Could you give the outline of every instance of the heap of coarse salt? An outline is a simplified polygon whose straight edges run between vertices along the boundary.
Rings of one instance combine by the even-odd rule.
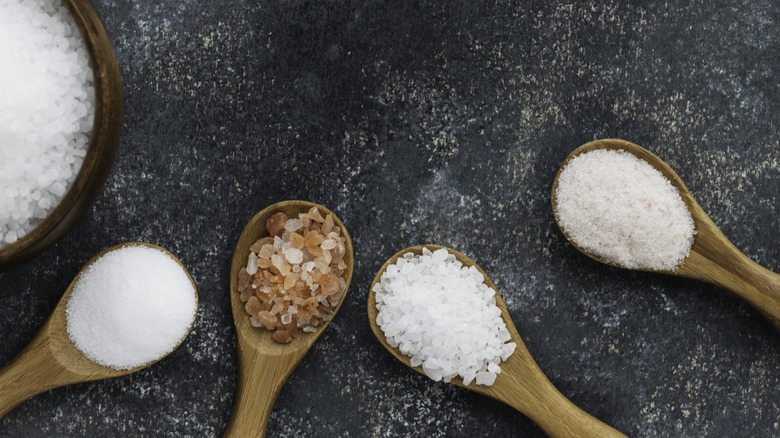
[[[483,275],[474,266],[466,267],[444,248],[432,252],[425,247],[420,256],[408,252],[387,268],[373,288],[378,312],[376,320],[390,345],[409,357],[412,366],[421,366],[425,374],[434,380],[448,382],[457,375],[461,377],[465,386],[474,381],[480,385],[491,386],[501,371],[499,364],[513,353],[516,347],[505,324],[495,300],[496,292],[485,284]]]
[[[128,245],[105,253],[81,273],[73,288],[66,307],[67,332],[74,345],[87,357],[98,364],[117,369],[130,369],[153,362],[170,353],[187,335],[197,312],[197,295],[189,276],[184,268],[169,254],[157,248],[140,245]]]
[[[581,154],[571,159],[561,172],[558,178],[555,215],[558,223],[572,241],[582,249],[608,262],[630,269],[643,269],[663,271],[674,271],[689,254],[695,232],[694,222],[688,209],[677,190],[663,174],[647,162],[626,151],[599,149]]]
[[[8,0],[0,2],[0,91],[0,194],[0,247],[15,242],[40,223],[57,207],[79,171],[85,156],[94,118],[94,88],[88,53],[78,28],[73,18],[60,0]]]

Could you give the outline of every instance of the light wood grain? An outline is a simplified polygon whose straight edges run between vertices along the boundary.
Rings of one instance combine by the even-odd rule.
[[[11,362],[0,370],[0,419],[20,403],[35,395],[54,388],[72,384],[126,375],[149,366],[158,361],[127,370],[119,370],[97,364],[82,354],[71,340],[67,332],[66,306],[74,286],[86,268],[107,252],[127,246],[140,245],[158,249],[170,255],[187,273],[195,292],[197,309],[197,288],[187,270],[177,258],[161,247],[143,242],[132,242],[113,246],[101,252],[85,264],[70,284],[52,313],[46,320],[33,339]],[[184,341],[186,335],[174,349]],[[194,324],[194,317],[188,332]]]
[[[95,112],[92,130],[85,158],[71,186],[55,209],[39,224],[16,242],[0,247],[0,272],[33,258],[55,243],[69,231],[90,207],[99,194],[112,166],[118,145],[122,124],[123,103],[121,77],[117,59],[109,36],[97,11],[89,0],[61,0],[64,5],[72,15],[83,37],[89,56],[94,79],[95,101]]]
[[[707,282],[730,291],[745,300],[753,306],[780,331],[780,275],[763,268],[740,251],[731,243],[703,210],[677,174],[660,158],[643,148],[627,141],[615,139],[592,141],[579,147],[568,156],[560,168],[553,184],[551,199],[553,212],[556,211],[556,192],[560,173],[570,160],[579,155],[597,149],[624,150],[646,161],[668,178],[673,186],[677,188],[694,221],[696,233],[690,253],[676,271],[654,271]],[[599,258],[584,250],[571,240],[565,230],[559,226],[561,231],[575,248],[594,260],[613,266],[620,267]]]
[[[300,332],[289,344],[279,344],[273,340],[271,331],[251,326],[238,290],[238,273],[242,267],[246,267],[251,245],[261,238],[269,235],[265,227],[266,221],[271,215],[281,211],[291,217],[296,217],[316,206],[323,215],[331,214],[345,239],[346,252],[344,259],[347,266],[344,276],[347,288],[334,312],[334,316],[341,307],[351,282],[354,264],[354,253],[351,238],[346,228],[339,218],[325,207],[307,201],[284,201],[272,205],[257,213],[249,222],[240,235],[231,261],[230,290],[231,303],[237,338],[238,384],[231,418],[224,435],[226,437],[264,437],[268,419],[279,392],[289,376],[330,322],[325,320],[313,333]]]
[[[500,364],[502,370],[492,386],[484,386],[474,383],[464,386],[461,377],[452,378],[451,383],[490,397],[505,403],[523,413],[531,419],[551,437],[623,437],[624,435],[588,414],[576,406],[558,391],[539,368],[523,342],[513,322],[499,293],[495,292],[496,305],[501,309],[503,319],[517,347],[514,353],[505,361]],[[424,246],[433,251],[444,247],[436,245],[423,245],[405,249],[392,256],[382,267],[374,279],[368,298],[368,318],[373,332],[382,345],[401,362],[423,375],[422,366],[412,367],[409,358],[388,343],[383,332],[376,322],[378,312],[373,288],[389,265],[394,264],[398,258],[409,252],[420,255]],[[484,277],[487,285],[492,289],[497,291],[496,287],[482,269],[472,260],[463,254],[450,248],[445,248],[466,266],[475,266]]]

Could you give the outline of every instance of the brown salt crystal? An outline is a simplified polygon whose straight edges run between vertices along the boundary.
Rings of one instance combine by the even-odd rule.
[[[347,266],[343,259],[341,260],[339,260],[337,264],[337,268],[343,271],[344,270],[345,270]]]
[[[267,311],[262,311],[258,313],[257,317],[268,330],[274,329],[276,325],[276,316]]]
[[[305,308],[312,314],[312,315],[316,317],[320,316],[320,313],[315,305],[310,305]]]
[[[257,253],[259,253],[260,249],[266,244],[273,244],[273,238],[271,237],[265,237],[258,240],[250,247],[250,251]]]
[[[310,324],[314,327],[315,327],[319,326],[321,322],[320,319],[316,318],[317,317],[312,317],[310,320]]]
[[[256,296],[251,296],[247,301],[245,305],[245,309],[248,314],[253,315],[257,315],[262,309],[262,305]]]
[[[275,315],[281,312],[284,308],[285,307],[284,304],[279,303],[275,303],[271,309],[270,308],[270,313],[273,315]]]
[[[250,325],[254,327],[262,327],[263,325],[261,321],[256,317],[254,316],[250,316]]]
[[[314,259],[315,267],[315,269],[322,271],[325,267],[327,267],[329,264],[325,257],[321,256]]]
[[[297,314],[295,315],[300,319],[309,319],[311,316],[311,312],[306,308],[302,308],[300,309],[299,309]]]
[[[318,208],[316,207],[312,207],[308,212],[309,217],[313,220],[317,222],[324,222],[325,219],[322,216]]]
[[[240,291],[240,298],[242,302],[246,302],[253,294],[252,291],[254,290],[251,288],[247,288],[243,291]]]
[[[319,250],[322,243],[324,242],[325,238],[322,234],[316,231],[312,231],[306,235],[304,239],[304,243],[307,249],[313,254],[318,255],[318,254],[312,251],[312,249]]]
[[[272,243],[265,243],[260,249],[257,253],[259,258],[269,259],[274,253],[275,252],[274,247]]]
[[[312,274],[312,277],[315,283],[320,281],[322,275],[321,272],[316,272]]]
[[[299,279],[292,288],[291,292],[295,293],[296,296],[303,296],[303,295],[308,288],[305,282]]]
[[[331,250],[336,248],[338,243],[334,240],[330,238],[326,238],[322,243],[321,245],[321,249],[326,250]]]
[[[271,258],[272,265],[276,268],[281,275],[284,276],[291,270],[290,264],[280,256],[275,253]]]
[[[274,340],[279,343],[288,343],[292,340],[292,336],[285,330],[279,329],[274,332],[273,337]]]
[[[252,276],[247,272],[246,268],[241,268],[238,275],[238,291],[242,291],[246,290],[249,286],[252,280]]]
[[[298,331],[297,324],[297,322],[294,318],[291,322],[285,325],[286,331],[293,337],[297,335]]]
[[[332,231],[334,224],[333,218],[331,214],[328,214],[322,226],[322,233],[326,235]]]
[[[297,274],[290,272],[285,278],[284,285],[284,289],[288,291],[292,290],[299,278]]]
[[[308,214],[309,213],[299,213],[299,218],[301,221],[304,229],[306,229],[310,226],[311,220],[311,219]]]
[[[284,226],[288,219],[288,217],[284,212],[279,212],[267,218],[266,224],[266,228],[271,236],[280,236],[284,231]]]
[[[330,296],[331,296],[338,292],[339,286],[338,277],[331,273],[329,273],[322,276],[319,281],[322,292]]]
[[[290,236],[290,244],[291,248],[297,249],[301,250],[304,246],[304,237],[300,234],[296,233],[292,233]]]
[[[270,258],[259,258],[257,262],[258,267],[264,269],[268,269],[272,264],[270,260]]]

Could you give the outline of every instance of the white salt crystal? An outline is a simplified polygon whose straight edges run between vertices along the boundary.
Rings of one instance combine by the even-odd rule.
[[[98,364],[117,369],[130,369],[158,360],[173,350],[187,334],[197,312],[197,302],[196,293],[186,271],[168,254],[155,248],[137,245],[131,245],[107,252],[88,267],[77,279],[66,307],[67,330],[71,340],[83,354]]]
[[[480,372],[476,373],[476,384],[480,385],[491,386],[495,381],[497,375],[494,373],[485,371],[487,372]]]
[[[303,258],[303,253],[301,250],[290,247],[285,250],[284,255],[287,261],[292,264],[298,264],[302,262]]]
[[[674,271],[689,254],[695,232],[693,220],[678,191],[663,174],[647,162],[627,152],[601,149],[587,152],[570,160],[560,174],[556,191],[557,204],[555,213],[557,221],[572,241],[581,248],[608,262],[630,269],[644,269],[666,271]]]
[[[249,253],[246,269],[248,274],[250,275],[254,275],[257,271],[258,267],[257,263],[258,259],[258,257],[255,253],[251,252]]]
[[[287,220],[285,224],[284,229],[289,232],[293,232],[298,230],[302,228],[302,221],[298,218],[291,218]]]
[[[472,269],[466,268],[444,249],[432,252],[424,248],[422,256],[406,253],[393,265],[389,265],[373,289],[378,311],[376,321],[384,333],[389,345],[396,347],[409,357],[412,366],[422,366],[423,372],[434,380],[448,381],[456,376],[462,377],[466,386],[476,379],[477,384],[491,385],[500,369],[498,362],[507,359],[515,347],[515,343],[505,343],[506,326],[495,303],[495,292],[486,285],[481,275],[475,276]]]

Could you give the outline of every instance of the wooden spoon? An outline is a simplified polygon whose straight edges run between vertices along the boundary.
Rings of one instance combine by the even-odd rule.
[[[574,150],[566,159],[556,175],[552,190],[552,206],[554,213],[557,209],[556,194],[560,173],[571,159],[586,152],[598,149],[624,150],[646,161],[664,175],[678,191],[692,216],[696,230],[692,247],[689,254],[675,271],[654,271],[704,281],[729,290],[747,301],[766,317],[776,328],[780,331],[780,275],[761,267],[736,248],[724,235],[699,205],[680,178],[668,165],[655,155],[640,146],[623,140],[608,139],[590,142]],[[574,247],[589,257],[602,263],[617,267],[622,267],[606,261],[584,250],[571,240],[566,232],[559,224],[561,231]]]
[[[496,303],[501,310],[503,319],[511,336],[511,341],[517,343],[517,348],[511,356],[500,364],[501,370],[492,386],[477,385],[474,381],[466,387],[460,377],[452,378],[451,383],[490,397],[505,403],[526,415],[542,428],[547,435],[555,437],[625,437],[621,433],[591,416],[576,406],[558,391],[542,372],[523,343],[500,295],[495,293]],[[382,267],[374,279],[368,298],[368,317],[372,330],[382,345],[399,360],[416,371],[424,374],[421,366],[412,367],[409,358],[393,347],[389,345],[382,330],[376,322],[378,312],[375,299],[374,286],[388,267],[409,251],[420,256],[424,247],[434,251],[443,247],[435,245],[423,245],[405,249],[392,256]],[[496,290],[491,280],[477,264],[461,253],[446,247],[464,266],[475,266],[484,277],[485,284]]]
[[[341,228],[341,233],[345,238],[346,253],[344,259],[347,266],[344,276],[347,288],[334,312],[334,316],[342,304],[350,285],[354,264],[354,258],[352,242],[346,228],[336,215],[324,207],[310,202],[300,201],[284,201],[272,205],[257,213],[245,227],[238,240],[231,263],[230,292],[234,323],[237,335],[238,381],[232,415],[224,436],[229,437],[265,436],[265,432],[272,408],[282,387],[292,372],[327,326],[330,321],[324,321],[315,332],[308,333],[300,331],[289,344],[280,344],[274,341],[270,331],[252,326],[238,291],[238,272],[246,266],[251,247],[258,239],[270,235],[266,230],[266,220],[272,215],[280,211],[292,218],[309,211],[313,207],[317,207],[323,216],[331,214],[335,224]]]
[[[188,275],[195,292],[197,309],[197,288],[192,278],[180,261],[166,250],[158,246],[140,242],[132,242],[113,246],[101,252],[84,265],[70,284],[51,315],[47,319],[32,340],[10,363],[0,370],[0,419],[20,403],[33,396],[54,388],[72,384],[121,376],[137,371],[157,362],[156,361],[131,369],[119,370],[97,364],[85,356],[74,344],[67,333],[66,306],[74,286],[82,274],[89,266],[106,253],[126,246],[141,245],[157,249],[164,252],[174,259]],[[194,324],[194,317],[188,332]]]

